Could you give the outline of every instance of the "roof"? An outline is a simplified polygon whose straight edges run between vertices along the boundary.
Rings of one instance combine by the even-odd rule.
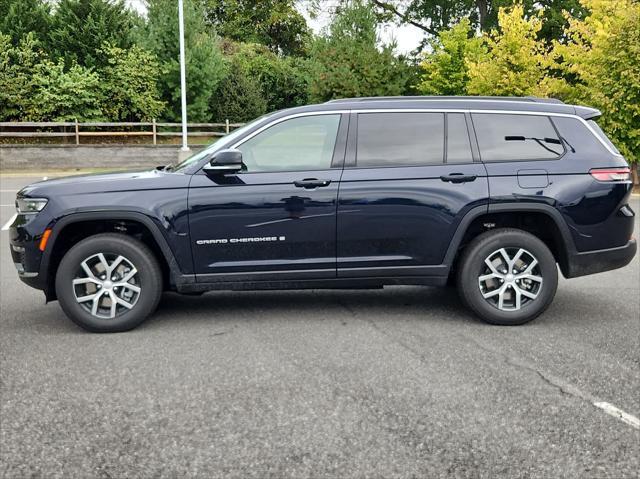
[[[529,96],[525,97],[488,96],[487,96],[381,96],[377,97],[360,97],[336,99],[328,101],[327,103],[346,103],[359,102],[382,101],[431,101],[454,100],[459,101],[463,100],[476,101],[512,101],[538,103],[565,104],[561,100],[552,98],[541,98]]]
[[[596,118],[601,115],[599,110],[587,107],[565,104],[561,100],[530,97],[501,97],[479,96],[383,96],[379,97],[366,97],[337,99],[318,105],[312,105],[294,109],[304,111],[313,110],[346,109],[353,110],[376,109],[435,109],[494,110],[528,112],[552,113],[577,115],[585,119]]]

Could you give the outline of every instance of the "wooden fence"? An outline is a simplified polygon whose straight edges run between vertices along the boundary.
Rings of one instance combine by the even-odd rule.
[[[75,144],[80,146],[82,137],[117,137],[126,138],[147,137],[153,145],[157,145],[159,139],[166,137],[178,137],[182,136],[181,123],[153,122],[21,122],[0,122],[0,143],[6,143],[5,138],[35,139],[34,143],[38,143],[38,139],[63,138],[74,138]],[[228,119],[223,123],[189,123],[187,129],[188,137],[221,137],[229,133],[232,129],[242,126],[244,123],[232,123]]]

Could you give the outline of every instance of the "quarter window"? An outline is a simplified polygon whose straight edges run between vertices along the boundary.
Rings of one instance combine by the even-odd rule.
[[[557,133],[548,117],[540,115],[494,114],[472,114],[473,122],[477,137],[480,150],[480,156],[483,161],[521,161],[541,159],[558,159],[564,152],[564,147]]]
[[[247,172],[289,171],[316,170],[330,169],[340,120],[340,114],[327,114],[300,117],[287,120],[272,126],[241,144],[238,148],[243,154],[243,160]]]
[[[438,113],[406,112],[408,113],[362,113],[358,115],[356,164],[361,167],[410,166],[436,164],[442,164],[444,157],[444,114]]]

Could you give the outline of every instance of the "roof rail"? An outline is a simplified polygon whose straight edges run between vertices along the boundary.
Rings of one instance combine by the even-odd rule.
[[[552,98],[541,98],[529,96],[525,97],[489,96],[380,96],[378,97],[366,97],[344,98],[331,100],[325,103],[346,103],[370,101],[429,101],[452,100],[487,101],[511,101],[556,104],[565,104],[561,100]]]

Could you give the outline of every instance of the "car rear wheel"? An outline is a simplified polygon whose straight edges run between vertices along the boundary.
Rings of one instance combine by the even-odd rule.
[[[75,323],[92,332],[116,332],[129,330],[136,327],[150,315],[156,308],[162,292],[162,274],[155,256],[146,245],[134,238],[125,235],[108,233],[92,236],[80,242],[68,251],[62,259],[56,275],[56,292],[62,309]]]
[[[551,251],[540,239],[522,230],[504,228],[494,230],[481,234],[472,241],[464,251],[457,277],[457,285],[463,302],[482,319],[487,322],[500,325],[517,325],[525,323],[535,318],[545,311],[554,298],[558,281],[557,265]]]

